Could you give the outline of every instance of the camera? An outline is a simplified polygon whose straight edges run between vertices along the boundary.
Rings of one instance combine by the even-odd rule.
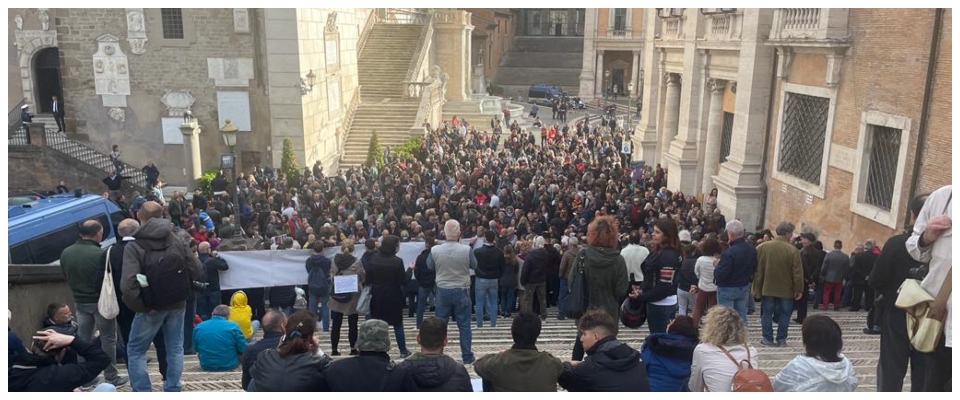
[[[910,279],[923,280],[926,276],[929,271],[929,266],[926,264],[918,267],[909,268],[908,273],[908,278]]]

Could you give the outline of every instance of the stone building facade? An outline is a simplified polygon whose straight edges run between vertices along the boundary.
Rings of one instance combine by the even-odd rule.
[[[643,85],[642,69],[644,42],[647,38],[644,29],[645,13],[654,11],[652,9],[612,8],[595,9],[589,8],[585,10],[583,66],[580,78],[579,95],[584,98],[594,98],[613,93],[616,87],[616,95],[637,97]],[[634,90],[631,94],[628,89],[632,83]]]
[[[769,229],[784,219],[823,233],[824,242],[835,239],[860,242],[869,237],[881,242],[903,226],[910,197],[950,183],[951,59],[951,10],[926,9],[658,9],[646,14],[646,35],[656,39],[645,42],[643,112],[633,141],[634,158],[661,164],[669,170],[668,188],[698,195],[717,189],[719,207],[726,216],[742,220],[748,229],[761,225]]]
[[[494,77],[503,57],[507,52],[514,37],[516,28],[511,10],[495,8],[491,9],[464,8],[460,9],[471,13],[471,24],[475,27],[472,32],[471,51],[474,68],[473,74],[474,84],[479,84],[478,79],[482,75],[484,82],[489,82]],[[481,90],[474,89],[474,93],[483,93],[487,90],[485,84]],[[481,75],[478,67],[483,70]]]
[[[177,127],[188,109],[201,125],[200,148],[203,172],[219,167],[220,155],[228,151],[218,131],[227,119],[240,128],[236,149],[240,169],[248,171],[258,164],[279,165],[283,138],[290,138],[301,166],[320,160],[328,168],[334,168],[344,109],[356,92],[356,41],[373,9],[207,9],[73,8],[69,9],[8,9],[10,43],[8,104],[15,105],[24,99],[37,113],[49,112],[50,94],[63,98],[68,133],[106,152],[113,143],[119,145],[127,162],[138,166],[154,160],[169,184],[185,186],[183,138]],[[306,81],[309,74],[314,77],[312,88]]]

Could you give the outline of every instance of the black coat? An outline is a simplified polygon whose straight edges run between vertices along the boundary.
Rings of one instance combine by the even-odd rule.
[[[877,255],[873,253],[872,249],[868,249],[863,252],[852,257],[852,267],[850,277],[855,285],[861,285],[866,284],[866,279],[870,274],[878,257]]]
[[[505,260],[502,250],[493,245],[485,245],[473,251],[477,261],[476,278],[485,279],[499,279],[503,271]]]
[[[388,256],[378,253],[371,257],[365,281],[372,285],[371,292],[372,296],[370,310],[372,318],[386,321],[389,325],[394,326],[402,325],[403,317],[402,309],[404,302],[403,289],[406,285],[408,280],[401,258],[394,256]]]
[[[332,364],[330,358],[325,355],[318,355],[311,353],[303,353],[281,358],[278,349],[270,349],[260,353],[251,373],[257,392],[326,391],[326,382],[324,378],[324,372]]]
[[[85,361],[76,363],[64,364],[57,364],[53,357],[42,357],[26,352],[19,353],[8,371],[8,392],[70,392],[97,377],[109,364],[110,360],[100,346],[75,338],[68,348],[77,352]]]
[[[324,374],[328,389],[332,392],[393,392],[402,391],[405,371],[390,360],[389,355],[385,353],[361,351],[359,356],[341,359],[331,364]]]
[[[642,293],[638,299],[644,302],[655,302],[676,294],[678,284],[677,279],[682,261],[680,253],[672,249],[667,248],[656,253],[650,254],[641,265],[641,269],[645,278],[642,285]]]
[[[908,232],[890,237],[885,243],[881,252],[875,261],[874,266],[868,277],[868,283],[877,293],[883,295],[887,305],[892,305],[896,299],[898,289],[904,281],[908,278],[910,269],[919,267],[923,265],[915,260],[908,252],[905,243],[912,234]]]
[[[405,377],[402,390],[406,392],[473,392],[471,378],[464,366],[447,355],[431,356],[424,356],[417,354],[401,363],[399,367],[405,370],[403,374]]]
[[[289,286],[278,286],[269,288],[269,292],[267,298],[272,308],[283,307],[293,307],[296,302],[296,286],[293,285]]]
[[[219,271],[225,271],[229,269],[229,267],[225,260],[219,257],[214,258],[208,254],[200,254],[199,258],[204,268],[204,282],[208,283],[204,290],[205,293],[212,294],[220,291],[220,282]]]
[[[645,365],[640,359],[638,351],[619,341],[614,336],[608,336],[595,344],[587,353],[589,357],[576,367],[572,367],[570,363],[563,363],[563,371],[558,380],[559,385],[570,392],[584,391],[599,392],[643,392],[650,391]]]
[[[533,284],[546,282],[548,266],[550,259],[549,255],[544,248],[533,250],[527,254],[522,268],[520,281],[521,285]]]
[[[280,340],[283,336],[283,333],[277,332],[266,332],[262,339],[253,344],[247,346],[244,351],[242,359],[242,372],[241,385],[243,390],[247,390],[249,383],[253,379],[251,373],[260,353],[265,350],[274,349],[279,345]]]

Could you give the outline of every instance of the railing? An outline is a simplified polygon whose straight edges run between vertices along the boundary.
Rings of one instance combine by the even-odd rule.
[[[51,129],[46,129],[45,133],[47,146],[81,162],[101,170],[107,175],[115,169],[108,155],[84,143],[70,139],[64,134]],[[128,181],[137,189],[143,192],[147,189],[145,174],[137,167],[123,163],[124,168],[121,174],[130,178]],[[26,146],[27,142],[25,131],[21,128],[8,138],[8,146]]]
[[[680,32],[680,28],[681,22],[679,18],[673,18],[666,20],[663,24],[663,28],[665,35],[664,39],[678,39]]]
[[[368,39],[374,25],[380,21],[379,17],[382,9],[374,9],[369,15],[365,24],[363,30],[360,34],[357,45],[357,54],[362,54],[362,51]]]
[[[617,38],[626,38],[628,39],[632,37],[632,29],[614,29],[609,31],[608,37]]]
[[[433,117],[437,111],[441,109],[444,102],[442,90],[443,83],[440,77],[431,77],[432,82],[416,82],[419,84],[426,84],[421,86],[422,90],[416,118],[413,125],[410,130],[412,134],[426,134],[426,129],[420,125],[426,118],[434,127],[438,122]]]
[[[710,34],[716,37],[720,37],[724,36],[729,35],[730,31],[731,21],[732,17],[729,15],[716,15],[710,17]]]
[[[716,41],[739,40],[741,36],[742,26],[742,14],[734,13],[723,13],[725,14],[710,15],[706,17],[708,26],[704,33],[704,39],[711,41]]]
[[[432,45],[432,41],[434,29],[433,16],[431,13],[425,21],[426,25],[422,31],[418,46],[407,72],[405,80],[403,84],[403,97],[420,97],[418,96],[411,96],[411,83],[418,82],[420,73],[423,68],[423,64]]]
[[[421,98],[426,87],[431,82],[411,82],[405,81],[403,83],[404,87],[404,96],[410,98]]]
[[[780,8],[774,10],[773,21],[769,38],[775,41],[796,39],[824,41],[847,40],[849,36],[847,29],[848,23],[849,9],[843,8]]]
[[[356,112],[360,104],[362,104],[361,95],[361,85],[358,85],[355,90],[351,100],[344,113],[340,132],[342,136],[339,145],[340,149],[339,153],[343,155],[346,140],[352,126]]]
[[[11,130],[11,134],[14,128],[22,125],[21,115],[22,117],[21,108],[26,102],[26,99],[23,99],[11,109],[8,113],[8,126]]]

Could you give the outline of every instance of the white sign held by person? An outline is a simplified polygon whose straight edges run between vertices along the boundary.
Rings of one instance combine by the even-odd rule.
[[[334,294],[357,293],[359,284],[358,275],[339,275],[334,277]]]

